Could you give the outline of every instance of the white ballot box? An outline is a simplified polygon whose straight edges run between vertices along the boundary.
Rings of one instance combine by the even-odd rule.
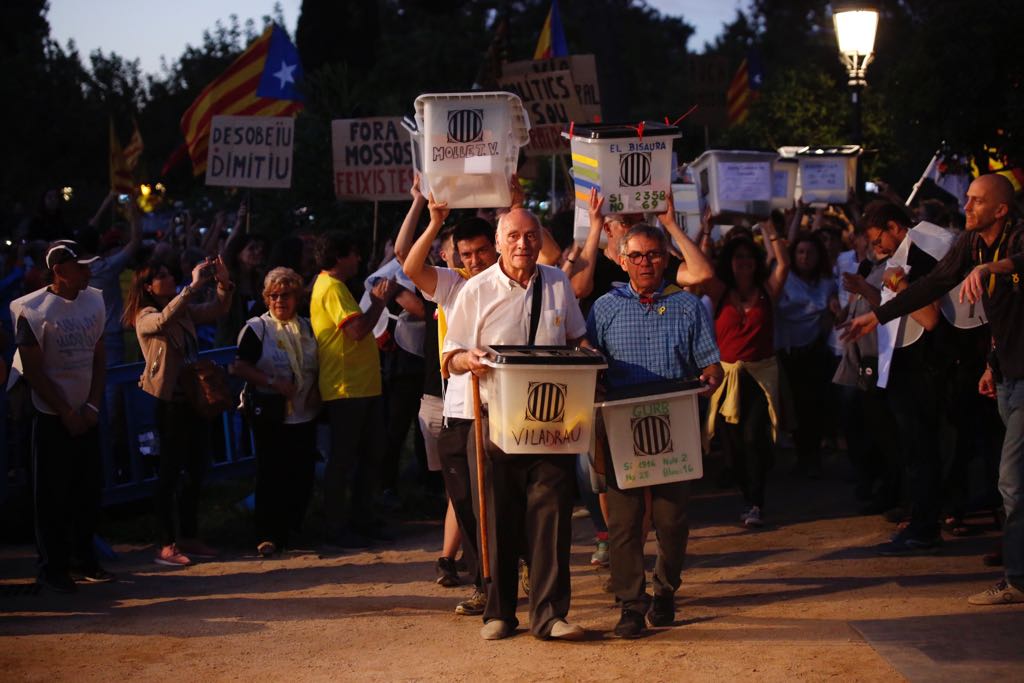
[[[561,453],[573,454],[587,451],[590,445],[595,410],[594,395],[598,371],[607,367],[604,357],[596,351],[556,346],[494,346],[487,349],[489,355],[483,362],[492,368],[480,385],[488,407],[488,421],[491,441],[507,454]]]
[[[638,385],[616,393],[610,392],[606,401],[598,404],[601,410],[615,477],[619,487],[625,489],[702,478],[703,472],[700,424],[698,412],[698,395],[704,387],[699,381],[678,381]]]
[[[844,204],[848,202],[850,193],[854,188],[856,180],[857,159],[861,151],[859,146],[850,145],[846,146],[821,148],[802,148],[796,155],[799,166],[801,193],[801,200],[809,204]]]
[[[709,206],[713,217],[744,217],[754,219],[768,218],[772,207],[773,189],[773,169],[778,155],[773,152],[730,150],[707,150],[692,163],[690,168],[697,188],[698,200],[701,212]]]

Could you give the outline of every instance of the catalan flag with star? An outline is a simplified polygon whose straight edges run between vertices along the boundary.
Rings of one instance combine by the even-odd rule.
[[[728,122],[730,126],[741,124],[747,119],[751,103],[758,95],[764,80],[764,73],[758,53],[754,50],[750,50],[739,66],[727,90],[727,110]]]
[[[568,57],[569,52],[558,7],[557,0],[553,0],[540,34],[533,58],[535,60],[542,60],[557,57]]]
[[[273,23],[219,77],[207,85],[183,116],[180,123],[195,175],[203,174],[206,168],[208,143],[212,117],[216,115],[261,116],[288,116],[297,114],[303,107],[302,96],[297,88],[304,75],[297,51],[285,31]]]

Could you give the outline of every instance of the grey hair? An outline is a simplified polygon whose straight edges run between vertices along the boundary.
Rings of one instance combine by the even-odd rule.
[[[264,280],[264,286],[262,294],[265,301],[266,301],[271,291],[277,289],[294,288],[297,292],[301,292],[304,286],[302,278],[297,272],[290,268],[284,267],[276,267],[267,273]]]
[[[513,209],[503,214],[498,218],[496,232],[496,239],[499,246],[503,241],[501,237],[504,229],[510,217],[519,212],[526,213],[538,228],[542,227],[538,218],[531,212],[528,209]]]
[[[644,223],[638,223],[629,229],[621,239],[619,245],[619,252],[621,257],[627,254],[629,240],[635,237],[646,237],[654,240],[658,242],[660,251],[668,252],[668,237],[660,228]]]

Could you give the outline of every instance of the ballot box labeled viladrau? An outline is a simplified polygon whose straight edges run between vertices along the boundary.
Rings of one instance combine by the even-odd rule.
[[[596,351],[559,346],[498,346],[487,347],[488,356],[483,362],[492,368],[480,385],[488,407],[489,439],[503,451],[510,454],[578,453],[587,451],[590,447],[595,411],[594,397],[598,371],[607,367],[604,357]]]

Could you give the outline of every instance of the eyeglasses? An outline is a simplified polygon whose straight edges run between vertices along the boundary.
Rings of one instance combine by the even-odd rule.
[[[651,263],[662,261],[666,255],[664,251],[650,251],[645,253],[639,252],[631,252],[625,255],[629,262],[635,265],[639,265],[643,263],[644,259]]]
[[[293,292],[279,292],[277,293],[272,293],[268,295],[268,298],[273,301],[282,300],[287,300],[293,297]]]

